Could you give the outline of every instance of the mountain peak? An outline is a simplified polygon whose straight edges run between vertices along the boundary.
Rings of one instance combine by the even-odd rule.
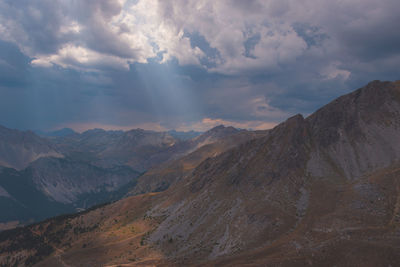
[[[37,130],[33,132],[41,136],[54,137],[63,137],[70,136],[76,134],[77,134],[73,129],[69,128],[64,128],[60,129],[52,131],[45,131]]]
[[[238,132],[239,130],[231,126],[225,126],[221,124],[221,125],[216,126],[207,131],[206,133],[210,133],[225,132]]]
[[[219,125],[214,127],[210,129],[210,131],[223,129],[226,128],[223,124],[221,124]]]
[[[288,118],[286,121],[287,124],[298,123],[300,123],[304,121],[304,118],[302,114],[297,114],[293,116]]]
[[[106,132],[106,130],[99,128],[93,128],[95,129],[90,129],[83,132],[82,134],[90,134],[101,133]]]
[[[206,140],[214,139],[219,138],[237,133],[239,130],[231,126],[226,127],[223,125],[219,125],[209,130],[198,136],[193,139],[194,140],[198,142],[203,142]]]

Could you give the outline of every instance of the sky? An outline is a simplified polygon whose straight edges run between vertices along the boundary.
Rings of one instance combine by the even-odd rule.
[[[361,87],[373,80],[400,80],[400,0],[388,0],[195,0],[1,0],[0,5],[0,124],[10,128],[42,130],[52,130],[69,127],[79,131],[95,128],[128,130],[134,128],[163,131],[170,129],[203,131],[220,124],[253,129],[267,129],[297,113],[307,116],[336,97]]]

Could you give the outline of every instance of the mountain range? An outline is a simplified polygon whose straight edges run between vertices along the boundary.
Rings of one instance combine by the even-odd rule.
[[[120,149],[93,151],[95,160],[86,160],[91,164],[102,166],[98,158],[113,158],[117,162],[129,157],[124,163],[130,166],[151,166],[124,199],[75,214],[57,217],[38,223],[0,233],[0,263],[4,265],[67,266],[314,266],[398,266],[400,261],[400,82],[387,82],[373,81],[364,87],[338,98],[305,118],[301,115],[295,115],[270,130],[254,132],[225,127],[218,127],[193,139],[177,142],[163,134],[156,143],[155,154],[142,161],[136,159],[134,154]],[[55,147],[65,157],[70,157],[72,141],[59,141]],[[163,159],[167,153],[175,155],[151,165],[149,159]],[[141,151],[134,141],[129,150]],[[119,140],[132,140],[134,132]],[[53,158],[58,161],[64,158]]]
[[[218,126],[200,136],[192,138],[186,138],[196,133],[173,132],[184,139],[178,139],[166,132],[156,132],[137,129],[129,131],[107,131],[100,129],[89,130],[80,134],[66,129],[57,132],[39,136],[30,131],[23,132],[2,127],[0,129],[0,167],[0,205],[3,211],[0,215],[0,230],[37,221],[60,214],[74,212],[85,209],[97,204],[114,201],[123,197],[136,186],[138,177],[154,166],[188,154],[199,147],[219,140],[234,134],[239,131],[231,127]],[[149,192],[154,189],[148,187]]]

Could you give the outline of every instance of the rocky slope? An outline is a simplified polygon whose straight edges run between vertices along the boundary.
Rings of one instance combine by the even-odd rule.
[[[376,81],[352,93],[337,99],[305,119],[300,115],[294,116],[270,131],[264,136],[244,143],[212,158],[206,159],[188,175],[164,192],[148,194],[128,198],[83,214],[54,219],[35,225],[0,234],[0,261],[4,264],[38,264],[35,266],[55,266],[59,265],[86,266],[122,265],[131,266],[155,265],[176,266],[189,265],[212,266],[397,266],[400,262],[400,148],[400,82],[382,82]]]

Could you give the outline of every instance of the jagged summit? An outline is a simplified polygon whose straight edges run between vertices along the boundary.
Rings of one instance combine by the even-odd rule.
[[[400,88],[398,84],[390,82],[373,81],[366,86],[346,95],[342,96],[323,107],[308,117],[308,121],[315,132],[315,136],[321,144],[328,145],[339,140],[342,131],[348,132],[354,138],[362,132],[360,128],[363,124],[376,123],[381,124],[393,120],[393,123],[398,123],[398,112],[400,96]]]
[[[194,142],[197,142],[203,144],[207,142],[211,142],[216,139],[239,132],[239,130],[231,126],[225,127],[224,125],[221,125],[214,127],[193,139]]]

